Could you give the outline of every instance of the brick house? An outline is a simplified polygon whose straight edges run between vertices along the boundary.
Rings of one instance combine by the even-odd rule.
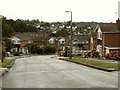
[[[44,46],[48,44],[48,38],[47,34],[45,35],[43,35],[43,32],[27,32],[23,33],[17,33],[16,36],[20,38],[20,51],[24,53],[28,53],[28,48],[31,43],[37,44],[39,46]]]
[[[117,22],[115,23],[98,23],[98,25],[96,27],[95,32],[92,33],[91,38],[91,49],[94,49],[100,53],[100,55],[104,57],[105,55],[109,53],[114,51],[118,52],[119,56],[120,54],[120,21],[119,19],[115,21]]]

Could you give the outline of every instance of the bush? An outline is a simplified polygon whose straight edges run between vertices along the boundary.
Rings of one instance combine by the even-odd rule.
[[[99,58],[100,57],[99,52],[93,52],[93,53],[92,57]]]
[[[29,52],[32,54],[52,54],[56,52],[56,51],[55,47],[51,46],[47,46],[39,47],[39,46],[35,44],[31,44],[29,47]]]
[[[49,46],[45,46],[44,48],[43,46],[44,54],[51,54],[55,53],[56,50],[55,47]]]
[[[92,57],[99,58],[100,57],[99,52],[95,51],[96,50],[92,50],[90,51],[84,54],[86,55],[84,56],[85,58]]]
[[[43,48],[39,47],[37,47],[37,51],[36,49],[37,54],[43,54]]]
[[[118,55],[118,52],[111,52],[104,57],[107,59],[109,59],[112,60],[110,59],[115,60],[120,60],[120,55]]]
[[[14,56],[21,56],[19,55],[23,53],[19,52],[14,52]]]
[[[37,53],[37,48],[38,48],[36,44],[32,44],[29,46],[29,50],[31,54],[33,54]]]

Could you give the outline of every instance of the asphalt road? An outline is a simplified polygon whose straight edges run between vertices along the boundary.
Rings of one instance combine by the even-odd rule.
[[[34,56],[25,58],[21,58],[17,59],[14,65],[11,69],[2,79],[2,87],[5,88],[117,88],[118,86],[118,75],[115,73],[102,71],[91,68],[73,63],[65,61],[59,60],[56,58],[50,58],[53,56],[49,55],[47,56]]]

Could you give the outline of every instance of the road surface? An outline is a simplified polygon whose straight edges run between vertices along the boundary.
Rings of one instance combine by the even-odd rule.
[[[91,68],[73,63],[65,61],[59,60],[56,58],[50,55],[46,56],[35,56],[24,58],[20,58],[16,60],[14,65],[11,69],[2,79],[2,87],[5,88],[117,88],[118,86],[118,75],[115,73],[102,71]]]

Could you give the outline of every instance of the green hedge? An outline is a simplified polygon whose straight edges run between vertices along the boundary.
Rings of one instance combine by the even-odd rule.
[[[55,53],[56,50],[55,47],[51,46],[47,45],[49,46],[45,46],[41,47],[35,44],[31,44],[29,47],[29,52],[32,54],[51,54]]]

